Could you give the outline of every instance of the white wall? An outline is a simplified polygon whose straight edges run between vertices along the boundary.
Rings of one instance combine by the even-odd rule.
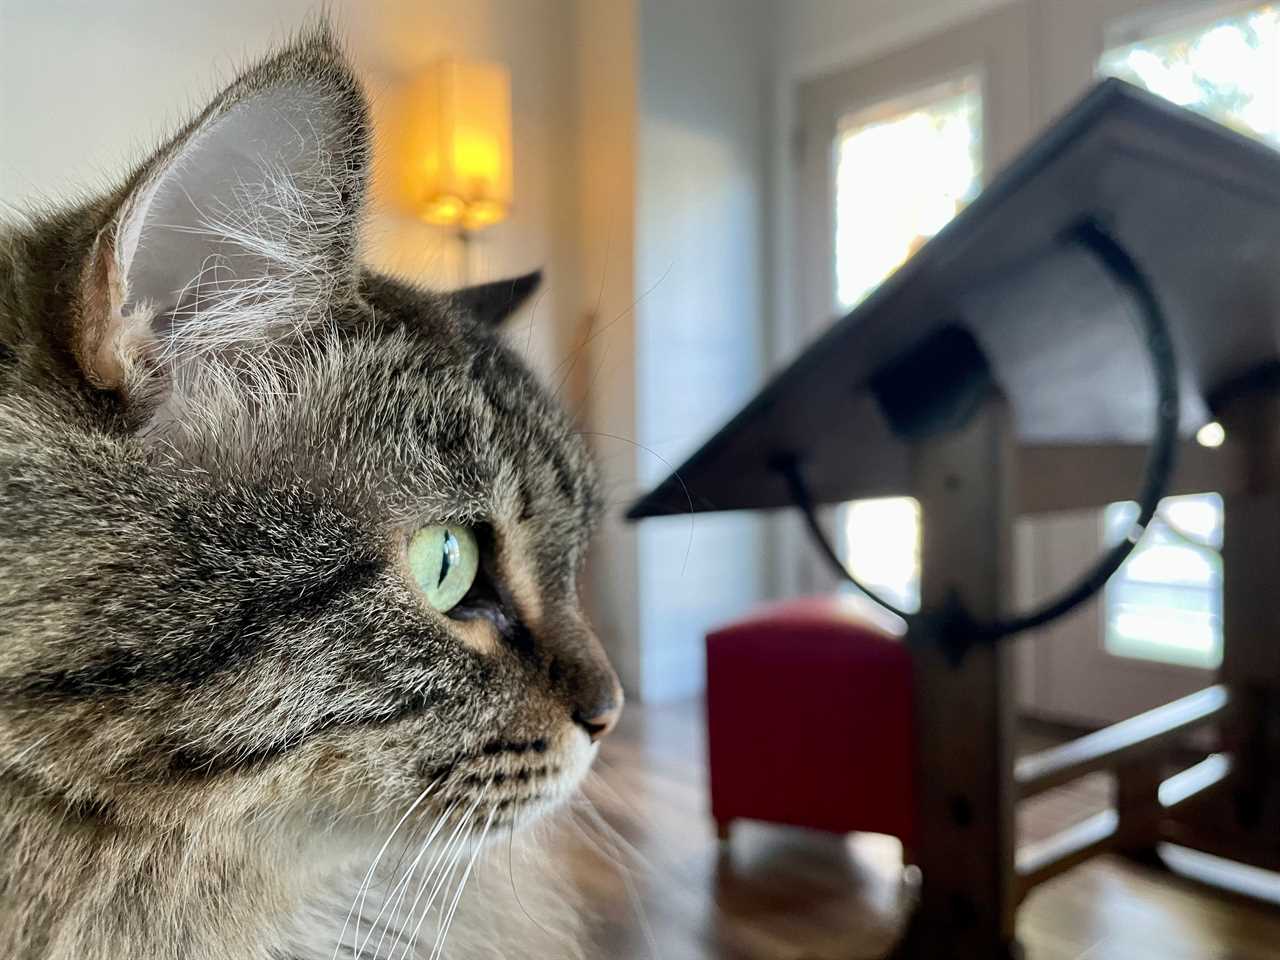
[[[638,45],[636,0],[575,0],[575,34],[570,39],[574,56],[579,183],[578,232],[582,261],[577,315],[565,375],[571,404],[581,409],[603,474],[609,511],[593,545],[586,587],[587,611],[630,696],[641,693],[642,677],[637,552],[634,529],[621,522],[620,511],[636,490],[636,379],[635,250]]]
[[[642,0],[640,23],[641,59],[636,274],[638,436],[646,449],[637,451],[640,478],[646,486],[660,480],[757,390],[763,373],[766,178],[767,72],[764,65],[769,6],[744,0]],[[643,696],[650,701],[699,693],[704,685],[703,636],[709,627],[745,613],[761,596],[761,542],[757,518],[739,514],[650,520],[639,529],[639,553]]]
[[[237,65],[268,50],[323,6],[314,0],[0,0],[0,201],[21,206],[112,183],[232,75]],[[445,54],[502,61],[511,69],[515,144],[515,207],[511,219],[484,234],[476,257],[480,279],[545,266],[549,289],[536,313],[531,352],[543,368],[561,355],[577,299],[572,67],[562,48],[573,19],[570,0],[379,0],[332,0],[328,5],[370,87],[378,127],[393,121],[398,83],[435,58]],[[367,255],[375,264],[443,287],[457,278],[456,247],[444,232],[383,208],[370,224]]]
[[[830,0],[777,0],[786,10],[778,18],[777,62],[782,73],[805,78],[857,63],[929,35],[978,14],[1002,5],[1010,0]]]
[[[707,626],[739,614],[760,595],[759,545],[751,518],[697,518],[662,521],[629,527],[617,518],[626,503],[688,453],[757,388],[762,370],[767,98],[764,41],[770,6],[763,0],[578,0],[576,59],[578,69],[583,318],[579,340],[587,339],[573,391],[584,403],[594,445],[605,470],[612,514],[596,543],[589,596],[592,616],[630,694],[650,701],[690,695],[703,688],[702,638]]]

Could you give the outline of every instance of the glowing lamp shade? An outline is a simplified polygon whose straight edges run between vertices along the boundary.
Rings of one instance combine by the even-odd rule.
[[[411,183],[405,184],[421,217],[430,223],[476,229],[496,223],[507,217],[512,198],[510,81],[506,69],[496,64],[445,59],[428,67],[413,86],[408,122],[406,166]]]

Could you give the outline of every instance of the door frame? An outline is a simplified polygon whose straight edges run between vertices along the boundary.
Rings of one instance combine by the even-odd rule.
[[[1016,2],[976,17],[947,30],[865,61],[801,83],[797,90],[796,183],[796,254],[793,267],[797,313],[805,340],[823,329],[836,315],[834,268],[831,248],[834,240],[833,203],[834,143],[840,119],[883,103],[905,98],[961,76],[976,74],[981,85],[983,128],[983,181],[1015,156],[1031,136],[1034,112],[1031,90],[1032,8],[1029,2]]]

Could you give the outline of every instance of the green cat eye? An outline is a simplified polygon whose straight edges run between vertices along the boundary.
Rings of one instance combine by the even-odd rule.
[[[433,525],[422,528],[413,534],[408,546],[407,557],[411,573],[431,606],[442,613],[450,610],[466,595],[477,575],[479,564],[479,548],[474,534],[463,526]]]

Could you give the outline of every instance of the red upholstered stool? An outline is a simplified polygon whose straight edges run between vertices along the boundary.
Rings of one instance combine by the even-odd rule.
[[[840,832],[879,832],[899,837],[908,851],[914,839],[911,656],[899,640],[871,623],[857,599],[833,596],[791,600],[771,606],[707,635],[707,714],[712,813],[723,838],[732,819],[746,818]]]

